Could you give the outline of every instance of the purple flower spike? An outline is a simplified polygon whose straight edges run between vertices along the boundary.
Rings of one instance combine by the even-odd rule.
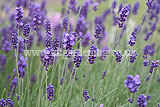
[[[25,24],[23,28],[23,35],[26,37],[28,37],[30,33],[30,29],[31,29],[29,24]]]
[[[53,100],[54,94],[54,85],[53,87],[50,83],[47,87],[47,91],[46,92],[48,95],[48,100],[51,101]]]
[[[6,105],[6,103],[3,97],[1,100],[0,98],[0,105],[1,107],[5,107]]]
[[[130,60],[131,63],[134,63],[135,60],[137,56],[136,50],[135,52],[131,51]]]
[[[18,83],[18,79],[15,77],[17,76],[15,76],[10,85],[10,91],[12,91],[17,87]]]
[[[121,62],[122,55],[120,51],[116,51],[118,52],[114,51],[114,56],[115,54],[116,60],[117,62]]]
[[[98,2],[96,2],[93,4],[93,8],[91,8],[95,11],[97,11],[97,6],[99,5]]]
[[[17,49],[17,45],[18,41],[17,33],[12,33],[12,41],[11,42],[13,46],[13,49]]]
[[[23,27],[23,24],[22,19],[24,14],[23,13],[23,9],[21,5],[20,7],[16,7],[15,12],[15,17],[17,24],[17,28],[19,29],[22,25]]]
[[[135,16],[138,12],[137,12],[139,8],[140,3],[138,2],[137,1],[134,5],[132,12]]]
[[[154,69],[155,69],[159,66],[158,62],[159,64],[159,60],[152,60],[152,61],[149,72],[152,73]]]
[[[80,55],[80,50],[78,50],[75,52],[75,56],[73,57],[73,61],[75,64],[77,68],[79,68],[82,61],[83,56]]]
[[[67,52],[64,54],[68,57],[71,57],[73,54],[73,46],[75,43],[75,36],[72,34],[70,34],[66,33],[66,34],[63,41],[63,48],[65,48]]]
[[[125,21],[126,21],[128,16],[130,12],[130,6],[128,5],[126,6],[125,6],[122,8],[121,9],[119,13],[119,17],[117,17],[117,22],[119,26],[119,28],[122,28],[124,25]]]
[[[87,102],[90,97],[88,94],[88,91],[84,90],[83,94],[83,98],[84,97]]]
[[[33,29],[36,31],[38,31],[40,28],[42,22],[41,21],[42,17],[39,11],[38,11],[34,13],[33,20]]]
[[[95,62],[95,61],[97,54],[97,49],[96,45],[93,44],[90,48],[89,54],[90,54],[88,58],[90,64],[94,64]]]
[[[125,83],[125,87],[129,87],[127,88],[129,89],[131,93],[133,93],[137,92],[139,85],[140,87],[141,81],[139,79],[139,75],[136,75],[134,78],[132,75],[128,75],[126,78],[125,82],[124,80]]]
[[[102,77],[103,80],[106,74],[106,71],[104,71]]]
[[[144,66],[148,66],[149,64],[149,60],[144,60],[144,63],[143,61]]]
[[[131,47],[132,46],[136,43],[136,33],[137,32],[133,31],[129,38],[131,39],[128,41],[128,43]]]
[[[95,31],[95,36],[94,34],[95,38],[100,38],[100,36],[102,32],[102,30],[101,25],[97,25]]]
[[[147,8],[151,8],[154,0],[147,0],[149,1],[145,4],[149,7]]]
[[[147,105],[146,96],[147,95],[141,94],[143,95],[139,95],[137,99],[137,103],[138,107],[145,107]]]
[[[60,81],[60,85],[64,84],[63,83],[63,79],[64,81],[63,76]]]
[[[13,101],[11,99],[7,98],[6,101],[6,106],[9,107],[13,107],[14,105]]]

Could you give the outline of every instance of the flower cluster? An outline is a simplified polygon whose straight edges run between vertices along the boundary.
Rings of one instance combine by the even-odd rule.
[[[140,3],[138,2],[137,1],[134,5],[132,12],[135,16],[136,15],[139,8]]]
[[[82,61],[83,56],[80,55],[80,50],[78,50],[75,52],[75,56],[73,57],[73,61],[75,64],[77,68],[79,68]]]
[[[117,22],[119,26],[119,28],[122,28],[124,25],[125,21],[126,21],[128,16],[130,12],[130,6],[128,5],[126,6],[125,6],[121,9],[119,13],[119,17],[117,17]]]
[[[17,88],[18,83],[18,79],[15,77],[17,76],[15,76],[10,85],[10,91],[14,90],[13,91],[14,93],[16,86]]]
[[[133,93],[137,92],[139,85],[140,87],[141,81],[139,79],[139,75],[136,75],[134,78],[132,75],[128,75],[126,78],[125,82],[124,80],[125,83],[125,87],[129,87],[127,88],[129,89],[131,93]]]
[[[52,46],[55,54],[56,53],[57,53],[58,48],[60,44],[60,40],[59,37],[55,37],[54,41],[53,42],[53,46]]]
[[[151,8],[152,4],[154,0],[148,0],[149,1],[145,4],[149,7],[147,8]]]
[[[30,33],[31,28],[29,24],[25,24],[23,28],[23,35],[26,37],[28,37]]]
[[[90,45],[89,40],[90,42],[90,36],[91,36],[89,32],[87,32],[84,36],[82,40],[82,46],[85,47]]]
[[[22,19],[24,14],[23,13],[23,9],[20,5],[20,7],[16,7],[15,12],[15,18],[17,22],[17,28],[21,28],[19,27],[23,26],[23,24]]]
[[[41,19],[42,17],[40,13],[38,12],[40,11],[38,11],[34,13],[33,20],[33,28],[36,32],[37,31],[40,29],[41,22],[42,24]]]
[[[144,49],[143,50],[143,58],[146,59],[147,58],[147,54],[148,55],[154,56],[153,55],[155,51],[154,49],[155,45],[156,44],[151,44],[153,45],[146,45]]]
[[[110,49],[106,46],[103,48],[102,49],[102,50],[100,54],[100,57],[99,57],[102,61],[107,59],[108,52],[106,52]]]
[[[54,56],[54,52],[52,48],[45,48],[44,52],[43,50],[43,55],[42,60],[44,68],[45,66],[46,71],[48,71],[48,66],[53,63]]]
[[[51,25],[49,20],[47,20],[45,26],[46,33],[50,32],[49,33],[52,31],[51,30]]]
[[[144,60],[143,64],[144,66],[148,66],[149,64],[149,60]]]
[[[25,39],[29,36],[31,28],[29,24],[25,24],[23,28],[23,35],[25,36],[24,43],[28,43],[28,39]]]
[[[63,27],[65,30],[66,31],[67,31],[68,25],[68,18],[66,16],[63,20],[63,24],[62,22]]]
[[[1,31],[1,42],[0,46],[1,50],[5,52],[9,52],[11,49],[10,35],[7,34],[12,30],[5,28],[7,27],[3,27]]]
[[[3,107],[13,107],[14,105],[13,101],[12,100],[8,98],[7,98],[5,101],[3,97],[1,100],[0,98],[0,106]]]
[[[146,95],[142,94],[143,95],[139,95],[137,99],[137,103],[138,107],[145,107],[147,104],[147,99]]]
[[[121,62],[122,55],[120,51],[116,51],[118,52],[114,51],[114,56],[115,54],[116,60],[117,62]]]
[[[97,49],[96,45],[92,44],[92,46],[91,46],[89,51],[89,55],[88,59],[90,64],[94,64],[95,62],[95,61],[97,54]]]
[[[19,77],[23,78],[25,75],[25,67],[27,66],[26,62],[27,58],[23,58],[25,57],[21,55],[19,56],[18,67]]]
[[[95,31],[95,36],[94,34],[95,38],[99,38],[102,32],[102,30],[101,25],[97,25]]]
[[[73,46],[75,43],[75,39],[74,35],[66,33],[66,34],[63,41],[63,48],[65,48],[67,52],[64,54],[68,57],[71,57],[73,54]]]
[[[97,6],[99,5],[98,2],[95,2],[93,5],[92,9],[95,11],[97,11]]]
[[[130,60],[130,61],[132,64],[135,60],[137,56],[136,50],[135,52],[131,51]]]
[[[154,69],[155,69],[159,66],[158,62],[159,64],[159,60],[153,60],[150,66],[150,68],[149,72],[152,73]]]
[[[45,47],[48,48],[52,48],[52,42],[53,44],[52,37],[51,33],[46,33],[45,40]]]
[[[18,41],[17,33],[12,33],[12,38],[11,42],[13,46],[13,49],[17,49],[17,45]]]
[[[46,92],[48,95],[48,99],[49,101],[53,100],[54,94],[54,85],[53,87],[50,83],[47,87]]]
[[[130,36],[129,35],[130,40],[128,42],[129,45],[132,46],[136,43],[136,32],[134,30]]]
[[[88,95],[88,91],[84,90],[83,95],[86,101],[89,101],[87,100],[91,97]]]

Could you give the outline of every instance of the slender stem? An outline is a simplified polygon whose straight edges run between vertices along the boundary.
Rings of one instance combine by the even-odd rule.
[[[71,80],[71,87],[69,92],[68,99],[66,105],[67,107],[71,93],[73,84],[75,79],[74,80],[76,73],[76,69],[75,72],[72,82]],[[72,78],[72,75],[71,76]]]
[[[22,79],[22,101],[23,99],[24,101],[23,94],[23,77]],[[23,101],[22,102],[22,107],[23,107]]]
[[[51,100],[49,103],[49,107],[51,107]]]
[[[146,94],[147,96],[151,85],[154,73],[154,68],[152,73],[150,82],[146,92]]]
[[[91,64],[90,63],[89,67],[86,80],[85,79],[84,88],[85,88],[87,81],[89,74],[91,68]]]
[[[134,98],[133,107],[135,107],[136,101],[136,93],[134,93],[133,96]]]
[[[46,74],[46,90],[47,88],[47,72],[49,72],[45,70]],[[46,95],[46,104],[47,102],[47,93]],[[48,105],[47,103],[46,107]]]
[[[43,70],[43,72],[41,82],[39,90],[39,100],[38,104],[39,104],[38,106],[39,107],[41,106],[39,105],[41,105],[40,103],[41,95],[41,88],[44,76],[45,69],[44,71],[45,67]]]

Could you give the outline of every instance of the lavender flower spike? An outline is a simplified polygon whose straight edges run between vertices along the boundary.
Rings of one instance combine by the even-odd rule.
[[[54,94],[54,85],[53,87],[50,83],[47,87],[47,91],[46,92],[48,95],[48,100],[51,101],[53,100]]]
[[[124,80],[125,84],[125,87],[129,87],[127,88],[129,89],[131,93],[133,93],[137,92],[139,85],[140,87],[141,81],[140,82],[139,78],[141,76],[137,75],[134,77],[132,75],[128,75],[126,78],[125,82]]]

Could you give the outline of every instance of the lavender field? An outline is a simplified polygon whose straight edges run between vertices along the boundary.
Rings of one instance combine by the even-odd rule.
[[[160,107],[160,31],[160,0],[1,0],[0,3],[0,107]]]

